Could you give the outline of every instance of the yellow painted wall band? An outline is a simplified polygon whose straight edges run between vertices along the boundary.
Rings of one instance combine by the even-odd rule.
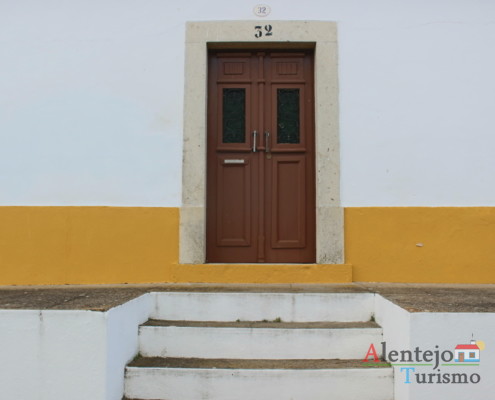
[[[495,283],[495,207],[379,207],[375,208],[345,208],[345,248],[346,262],[353,265],[353,277],[355,281],[438,283]]]
[[[318,283],[360,281],[459,283],[495,283],[495,207],[462,207],[346,208],[345,213],[345,265],[266,265],[262,264],[246,265],[178,265],[178,253],[179,209],[152,207],[0,207],[0,285],[138,283],[174,282],[265,283]]]
[[[103,207],[0,207],[0,284],[60,284],[137,283],[166,281],[170,274],[171,264],[177,262],[179,213],[177,208]]]

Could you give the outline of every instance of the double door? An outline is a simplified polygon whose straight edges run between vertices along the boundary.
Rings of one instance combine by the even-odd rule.
[[[311,52],[248,51],[244,52],[209,52],[208,86],[207,184],[207,262],[258,263],[315,263],[315,210],[313,57]]]

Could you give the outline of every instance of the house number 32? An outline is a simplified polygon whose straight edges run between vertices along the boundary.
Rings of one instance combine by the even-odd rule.
[[[264,27],[262,26],[255,26],[255,32],[254,36],[257,38],[260,38],[264,36],[272,36],[272,26],[270,25],[265,25]]]

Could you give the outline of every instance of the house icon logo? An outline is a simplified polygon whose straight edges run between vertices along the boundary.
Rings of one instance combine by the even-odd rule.
[[[480,362],[480,351],[484,349],[484,341],[479,341],[471,340],[469,344],[460,344],[455,347],[454,356],[454,361],[457,363],[476,363]]]

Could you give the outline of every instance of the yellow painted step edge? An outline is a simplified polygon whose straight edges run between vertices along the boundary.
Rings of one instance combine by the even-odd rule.
[[[347,283],[352,282],[352,266],[349,264],[177,264],[173,266],[172,278],[172,282],[179,283],[195,283],[199,282],[208,283]]]

